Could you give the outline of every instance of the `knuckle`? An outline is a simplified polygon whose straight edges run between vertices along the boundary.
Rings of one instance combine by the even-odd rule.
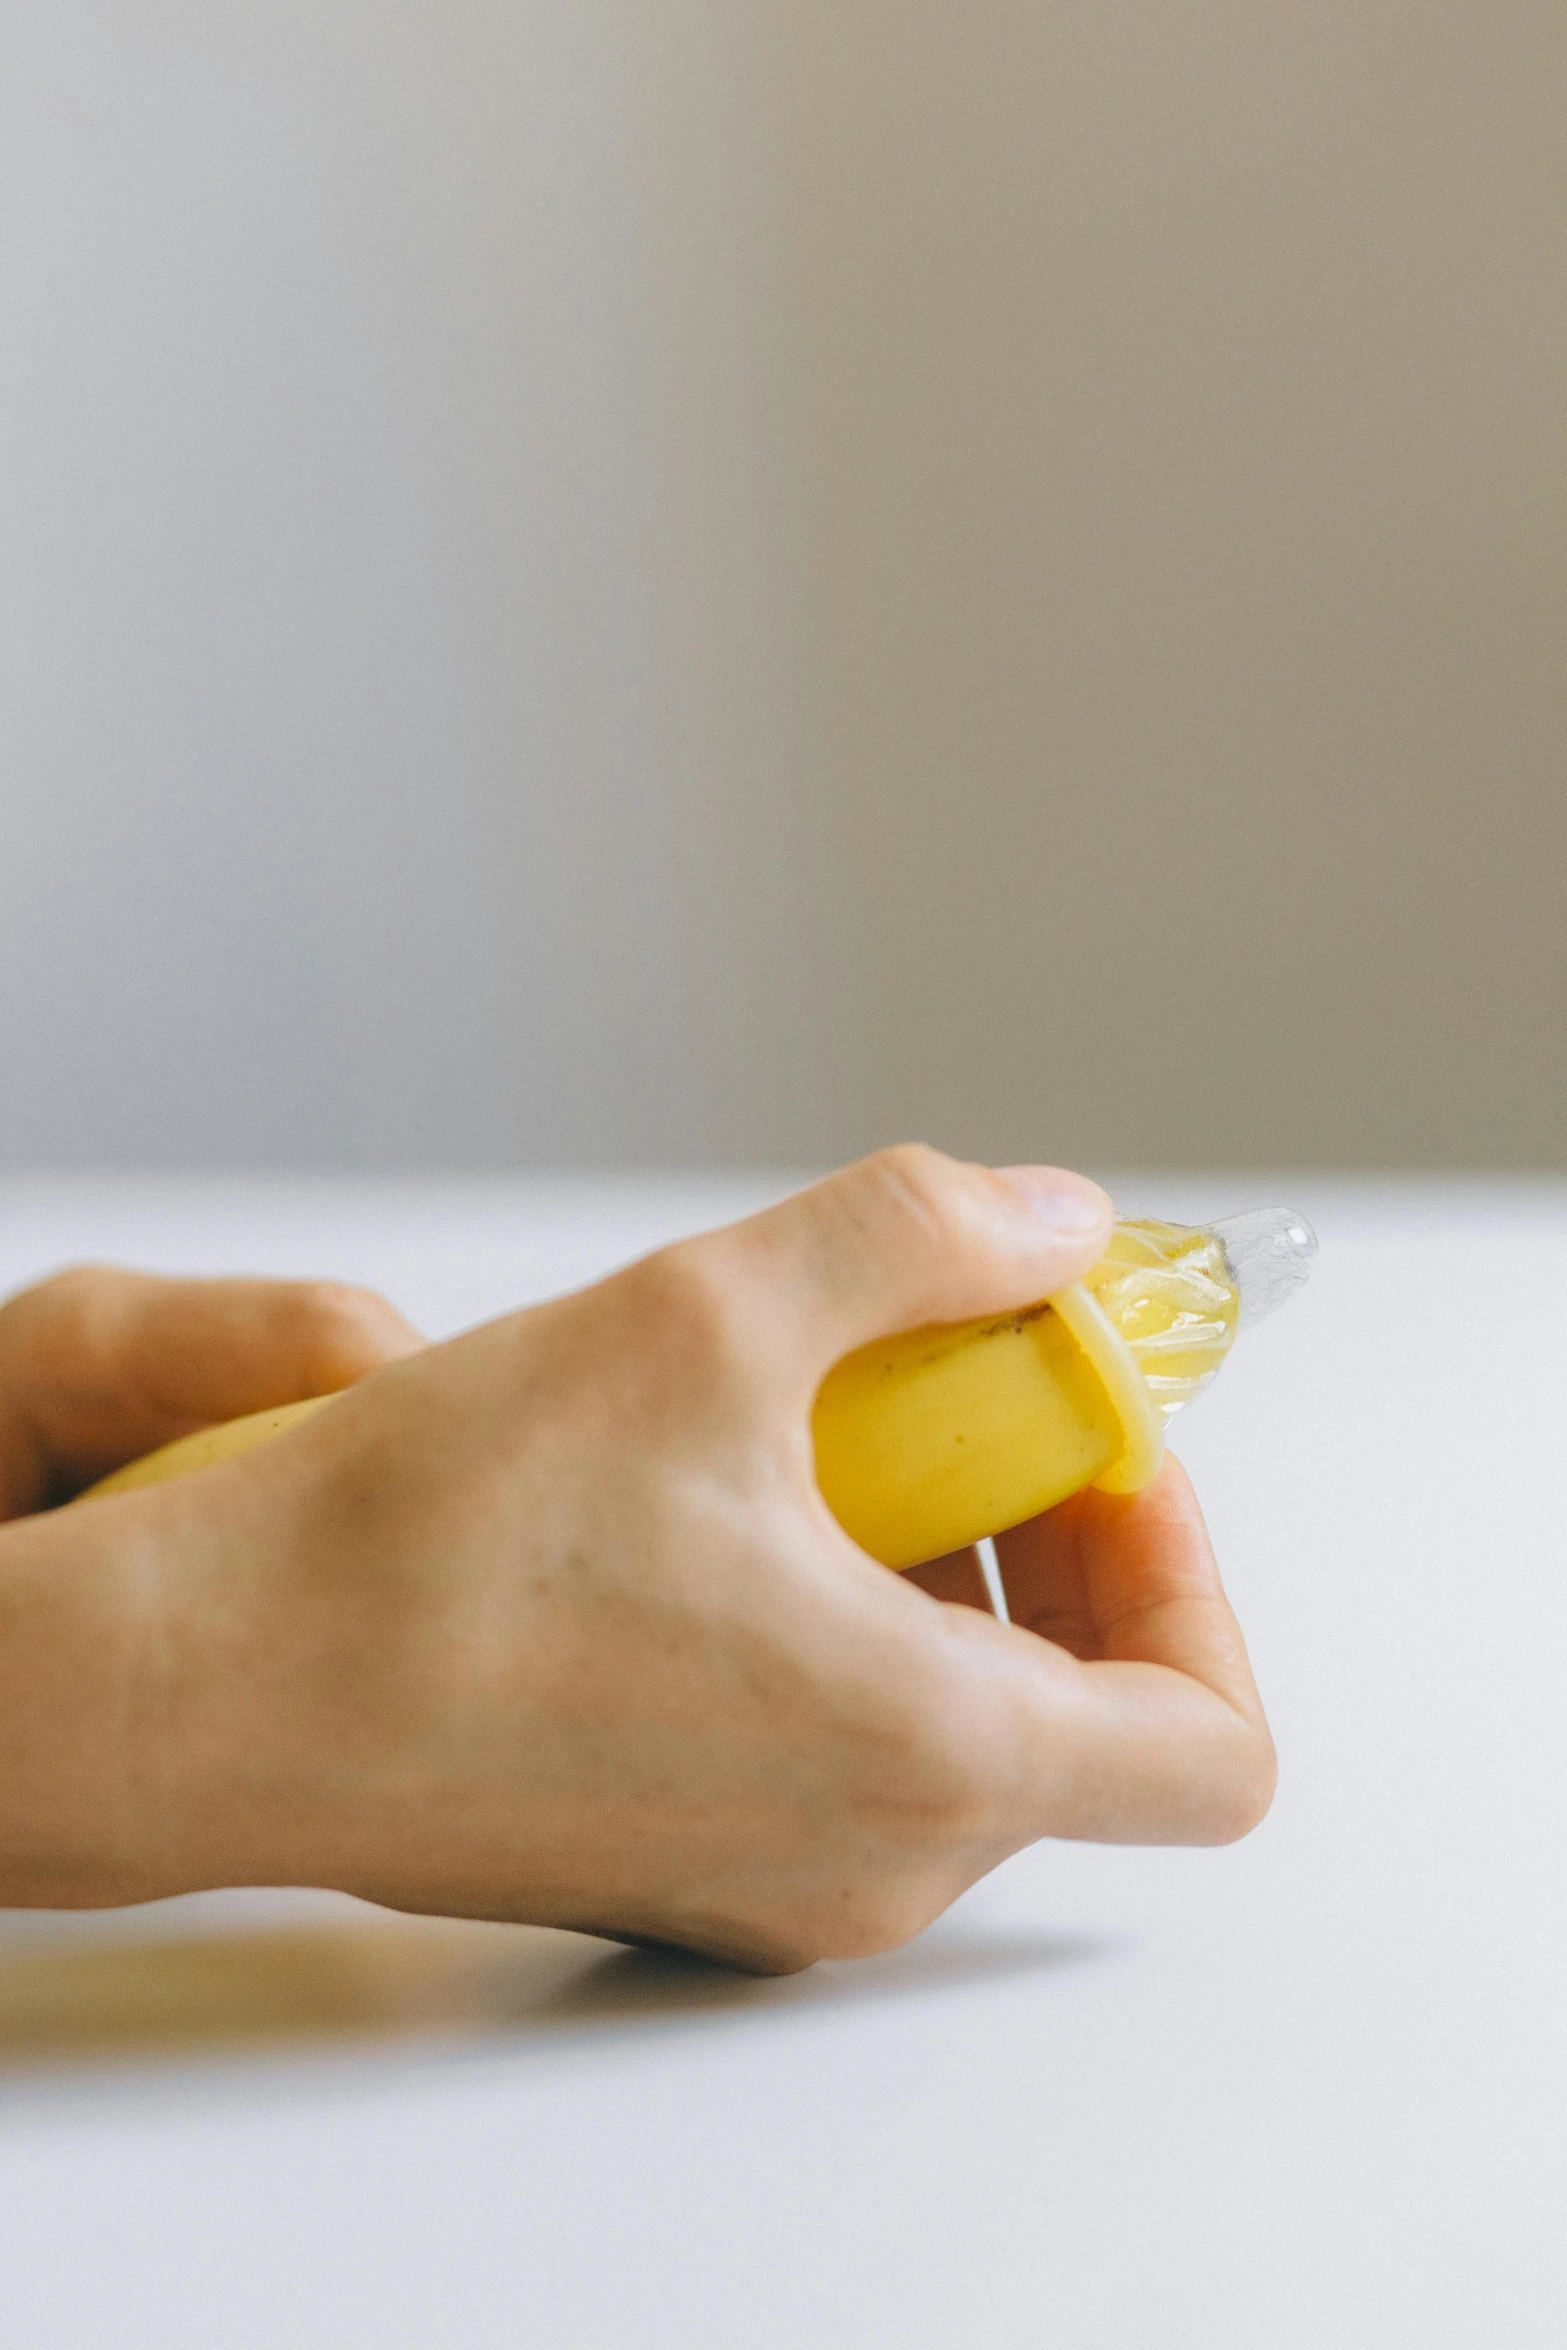
[[[284,1305],[285,1320],[292,1325],[311,1374],[330,1379],[345,1370],[359,1370],[382,1359],[403,1335],[402,1319],[388,1301],[373,1290],[331,1280],[314,1280],[293,1284]]]
[[[733,1259],[710,1239],[677,1243],[642,1261],[627,1274],[627,1301],[640,1332],[655,1331],[660,1342],[659,1352],[666,1365],[673,1355],[681,1380],[704,1390],[734,1384],[757,1349],[754,1322],[741,1291]]]
[[[327,1279],[304,1281],[293,1288],[292,1303],[302,1321],[331,1330],[344,1329],[352,1331],[381,1325],[394,1311],[386,1300],[371,1290]]]
[[[109,1266],[85,1262],[64,1268],[37,1285],[29,1294],[39,1305],[69,1316],[86,1318],[119,1304],[126,1288],[134,1277]]]
[[[132,1294],[148,1278],[96,1263],[82,1263],[62,1269],[9,1301],[4,1311],[14,1318],[19,1336],[26,1330],[49,1352],[64,1345],[78,1361],[90,1366],[100,1354],[111,1348],[133,1303]]]
[[[885,1148],[861,1163],[864,1175],[878,1201],[897,1215],[938,1236],[950,1228],[956,1209],[958,1166],[951,1158],[924,1143],[905,1143]]]
[[[868,1232],[891,1242],[896,1254],[944,1256],[965,1249],[986,1230],[992,1209],[982,1190],[995,1179],[925,1144],[908,1143],[889,1147],[860,1162],[851,1175],[856,1179],[849,1197],[850,1211]]]

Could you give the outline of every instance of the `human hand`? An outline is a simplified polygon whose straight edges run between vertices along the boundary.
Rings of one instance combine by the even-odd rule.
[[[693,1947],[764,1969],[884,1948],[909,1937],[1007,1853],[1046,1835],[1210,1842],[1243,1833],[1266,1809],[1273,1765],[1266,1727],[1193,1501],[1173,1469],[1149,1496],[1054,1514],[1004,1545],[1021,1612],[1067,1631],[1078,1650],[941,1601],[868,1560],[835,1525],[814,1483],[809,1422],[816,1386],[844,1351],[893,1329],[1009,1308],[1075,1279],[1103,1249],[1110,1204],[1079,1179],[1031,1170],[1017,1182],[916,1149],[883,1153],[749,1222],[667,1250],[576,1296],[505,1319],[384,1370],[299,1429],[201,1476],[26,1523],[39,1577],[63,1534],[119,1635],[97,1642],[117,1796],[78,1853],[99,1852],[96,1900],[240,1881],[329,1884],[407,1909],[523,1919]]]

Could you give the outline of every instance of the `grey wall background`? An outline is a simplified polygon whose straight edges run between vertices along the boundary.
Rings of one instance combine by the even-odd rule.
[[[1559,1165],[1566,1154],[1567,673],[1567,20],[1556,0],[1318,0],[1258,9],[1248,0],[862,0],[227,0],[11,0],[0,12],[0,1163],[14,1166],[386,1165],[823,1160],[905,1132],[974,1152],[1117,1163]]]

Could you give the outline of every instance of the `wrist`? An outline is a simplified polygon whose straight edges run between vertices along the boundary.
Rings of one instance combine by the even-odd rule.
[[[180,1858],[166,1712],[171,1627],[157,1536],[132,1513],[92,1509],[35,1515],[0,1528],[0,1901],[6,1906],[78,1908],[136,1902],[190,1889]]]
[[[132,1495],[29,1517],[0,1528],[0,1906],[82,1908],[126,1905],[226,1884],[307,1880],[279,1823],[275,1684],[283,1667],[269,1633],[256,1559],[240,1525],[193,1486]]]

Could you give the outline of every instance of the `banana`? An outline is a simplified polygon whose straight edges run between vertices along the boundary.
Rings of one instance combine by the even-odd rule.
[[[172,1442],[128,1464],[89,1487],[76,1499],[85,1500],[154,1485],[190,1474],[244,1454],[314,1414],[337,1398],[329,1394],[273,1407],[224,1423],[216,1424]]]
[[[1106,1255],[1081,1283],[1017,1312],[901,1334],[857,1350],[833,1368],[819,1391],[812,1419],[818,1482],[839,1523],[874,1557],[899,1570],[1017,1525],[1091,1484],[1128,1493],[1150,1482],[1162,1460],[1164,1418],[1210,1380],[1231,1343],[1238,1318],[1239,1290],[1214,1235],[1177,1226],[1127,1223],[1118,1226]]]

